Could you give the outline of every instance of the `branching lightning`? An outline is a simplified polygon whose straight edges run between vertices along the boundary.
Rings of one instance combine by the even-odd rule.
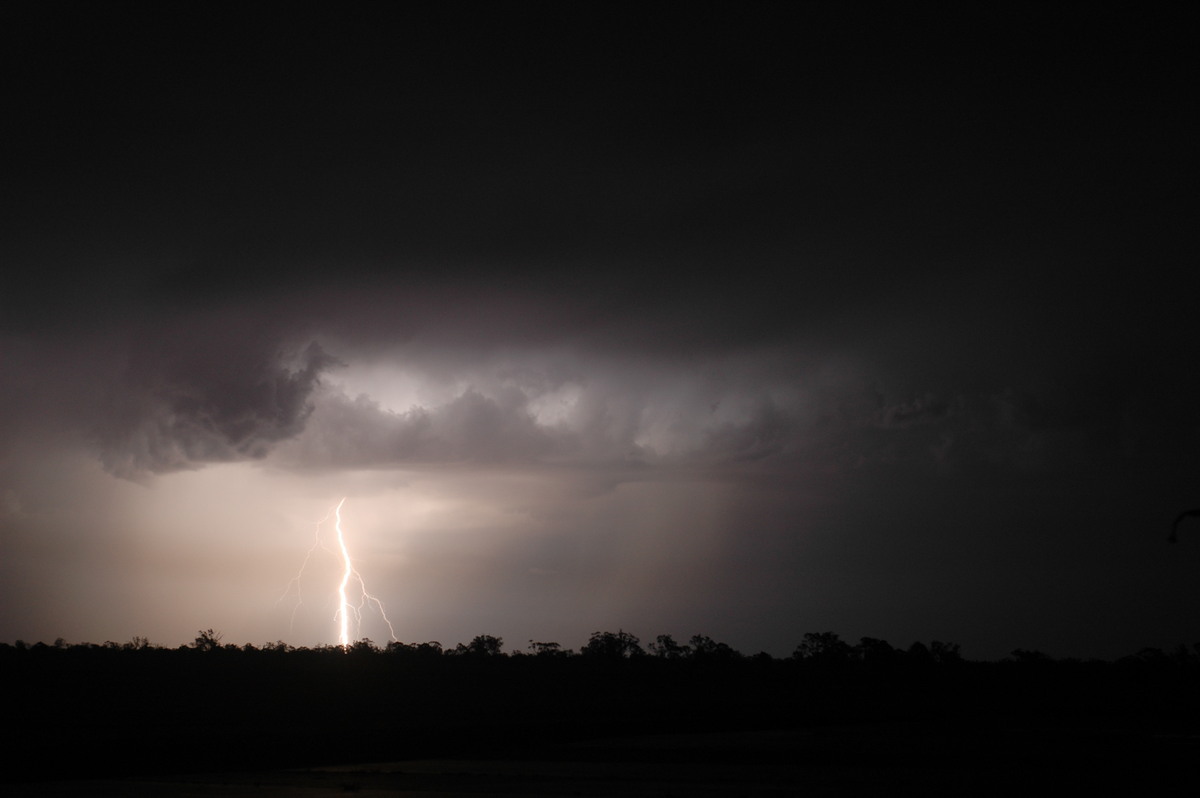
[[[345,649],[352,644],[352,624],[354,637],[358,636],[361,626],[363,609],[369,604],[374,605],[387,627],[392,641],[397,641],[393,625],[387,615],[382,601],[367,591],[364,579],[355,568],[347,546],[342,526],[341,509],[345,502],[344,496],[339,503],[316,523],[316,536],[313,544],[308,550],[300,568],[277,603],[291,595],[294,585],[296,601],[292,609],[291,620],[293,626],[296,613],[303,601],[301,590],[301,580],[315,550],[320,549],[340,558],[342,565],[341,577],[337,588],[338,604],[334,614],[334,621],[338,629],[338,644]],[[334,516],[338,551],[334,551],[321,540],[321,528],[329,519],[330,515]],[[358,584],[356,601],[352,599],[348,591],[354,581]]]

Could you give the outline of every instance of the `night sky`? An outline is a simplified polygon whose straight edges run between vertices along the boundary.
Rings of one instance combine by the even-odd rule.
[[[1200,505],[1200,332],[1196,310],[1195,24],[1141,7],[926,4],[327,4],[10,3],[0,6],[0,164],[0,640],[184,643],[211,627],[233,643],[335,643],[335,557],[317,547],[295,597],[293,580],[337,501],[356,566],[404,641],[455,644],[488,633],[521,650],[531,638],[577,648],[596,630],[712,637],[747,653],[788,656],[806,632],[959,643],[968,658],[999,658],[1020,647],[1059,656],[1110,657],[1200,640],[1200,521],[1166,541],[1176,513]],[[377,616],[365,612],[359,637],[390,639]]]

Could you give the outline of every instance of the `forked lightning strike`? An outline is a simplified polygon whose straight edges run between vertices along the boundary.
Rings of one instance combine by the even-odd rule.
[[[295,584],[297,598],[291,614],[293,625],[296,612],[303,601],[300,588],[301,579],[314,551],[320,548],[342,558],[342,574],[338,587],[338,608],[333,616],[338,628],[338,643],[344,650],[351,645],[351,615],[354,619],[354,635],[358,636],[361,626],[363,608],[369,603],[374,604],[388,628],[391,640],[397,641],[392,624],[387,616],[382,601],[368,592],[361,574],[354,568],[342,528],[340,511],[345,501],[344,497],[334,509],[317,522],[316,539],[308,551],[299,571],[289,584],[280,601],[287,597]],[[339,552],[335,553],[321,541],[320,530],[331,514],[335,516],[335,527]],[[358,593],[357,604],[353,603],[346,592],[352,581],[358,581]]]

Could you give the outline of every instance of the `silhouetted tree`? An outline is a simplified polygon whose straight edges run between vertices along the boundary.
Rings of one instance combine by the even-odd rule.
[[[1011,652],[1011,656],[1016,662],[1025,664],[1038,663],[1049,663],[1053,662],[1053,658],[1041,651],[1033,650],[1016,649]]]
[[[455,654],[479,657],[502,656],[503,638],[487,635],[479,635],[472,639],[468,645],[459,644],[455,650]]]
[[[728,661],[740,658],[741,654],[725,643],[717,642],[706,636],[696,634],[689,641],[692,659],[714,661]]]
[[[1180,665],[1191,665],[1195,660],[1195,655],[1183,644],[1179,644],[1171,654],[1172,659]]]
[[[608,659],[624,659],[642,656],[644,652],[639,643],[639,639],[632,634],[619,631],[618,633],[604,632],[594,632],[580,651],[585,656]]]
[[[222,635],[209,628],[210,629],[200,631],[193,644],[193,648],[199,651],[214,651],[220,648],[220,642]]]
[[[437,657],[443,655],[443,648],[439,641],[428,641],[418,644],[413,644],[414,652],[418,655],[424,657]]]
[[[863,637],[854,649],[855,656],[869,666],[885,666],[895,662],[900,655],[890,644],[883,640],[867,637]]]
[[[546,657],[564,657],[569,655],[569,651],[562,649],[559,643],[555,642],[536,642],[531,639],[529,642],[529,649],[534,652],[535,656]]]
[[[958,663],[962,662],[959,645],[954,643],[948,643],[936,640],[931,642],[930,647],[930,654],[935,662],[941,664]]]
[[[443,653],[442,645],[436,641],[421,643],[406,644],[399,641],[390,641],[385,648],[386,652],[393,655],[419,657],[423,659],[440,657]],[[465,653],[467,647],[460,644],[459,648]]]
[[[655,641],[649,644],[649,649],[651,654],[657,657],[667,659],[682,659],[687,657],[691,654],[691,650],[689,646],[676,643],[671,635],[658,635]]]
[[[919,641],[914,641],[907,650],[906,655],[906,661],[917,666],[933,664],[934,660],[933,656],[929,648],[924,644]]]
[[[1171,532],[1168,539],[1172,543],[1178,542],[1178,529],[1181,522],[1187,518],[1194,517],[1200,517],[1200,509],[1193,509],[1184,511],[1178,514],[1173,523]]]
[[[797,659],[829,665],[843,664],[849,661],[852,650],[848,644],[841,640],[837,634],[832,632],[823,633],[806,633],[803,640],[796,648],[793,655]]]
[[[359,655],[366,655],[380,652],[378,648],[370,638],[364,638],[350,645],[347,649],[348,653]]]

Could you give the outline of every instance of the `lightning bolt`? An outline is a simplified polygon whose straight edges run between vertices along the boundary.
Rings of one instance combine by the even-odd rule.
[[[296,601],[292,608],[289,624],[289,631],[293,631],[296,614],[303,602],[303,596],[301,590],[301,581],[315,550],[321,549],[332,554],[331,550],[321,542],[321,525],[327,521],[330,513],[328,513],[315,523],[315,535],[313,544],[307,551],[299,570],[289,583],[283,594],[276,600],[276,607],[291,595],[294,586],[296,594]]]
[[[342,574],[337,590],[338,598],[338,607],[334,614],[334,621],[338,628],[338,643],[344,650],[351,646],[351,625],[355,638],[360,633],[363,611],[369,604],[374,606],[387,626],[391,641],[398,641],[392,624],[387,615],[382,601],[367,591],[365,581],[354,565],[346,543],[342,525],[341,510],[346,500],[344,496],[339,503],[316,523],[316,536],[313,544],[308,550],[300,569],[278,601],[277,605],[290,595],[294,586],[297,600],[292,609],[291,622],[294,627],[295,615],[303,601],[301,590],[301,579],[315,551],[321,549],[341,558]],[[332,550],[321,541],[320,527],[329,519],[330,515],[334,515],[338,552]],[[348,591],[353,583],[357,583],[357,600],[353,602]]]
[[[339,643],[344,649],[350,646],[349,629],[350,614],[354,615],[356,636],[361,626],[362,610],[367,603],[374,604],[388,627],[391,640],[397,641],[392,624],[388,618],[381,600],[367,592],[365,582],[353,565],[343,534],[340,511],[345,501],[344,497],[334,510],[336,521],[335,526],[344,566],[343,574],[339,589],[339,608],[334,617],[339,621]],[[346,592],[347,586],[352,579],[357,580],[359,587],[359,602],[356,607],[350,604]]]

